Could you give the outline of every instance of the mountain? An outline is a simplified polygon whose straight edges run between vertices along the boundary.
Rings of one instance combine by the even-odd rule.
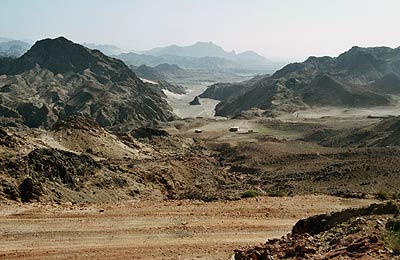
[[[150,80],[155,81],[162,80],[166,80],[170,78],[183,76],[184,77],[191,73],[189,73],[175,64],[171,65],[171,64],[164,63],[158,65],[154,67],[143,65],[137,67],[130,65],[131,69],[140,77]]]
[[[32,127],[49,127],[58,120],[69,116],[78,114],[95,120],[102,126],[117,129],[122,129],[126,127],[152,124],[174,118],[171,108],[165,100],[164,95],[160,89],[144,83],[121,61],[107,56],[97,50],[92,50],[70,41],[63,37],[53,39],[46,39],[36,42],[29,51],[19,58],[12,60],[2,60],[0,66],[0,74],[4,74],[0,79],[0,123],[14,125],[19,123]]]
[[[183,46],[172,45],[164,47],[160,47],[156,48],[146,51],[140,52],[143,54],[155,56],[164,56],[169,55],[176,56],[195,57],[199,58],[204,57],[217,57],[227,59],[233,59],[236,55],[234,51],[230,52],[226,52],[223,48],[211,42],[197,42],[194,44],[189,46],[181,47]]]
[[[199,57],[180,56],[170,55],[158,56],[154,56],[145,54],[127,53],[122,54],[114,56],[120,59],[130,65],[139,66],[141,65],[154,66],[167,63],[170,64],[175,64],[180,67],[184,69],[194,70],[213,71],[228,71],[233,69],[236,70],[241,70],[245,69],[238,64],[232,61],[225,59],[217,57],[211,57],[207,56],[198,58]]]
[[[225,101],[243,94],[254,87],[254,84],[262,79],[267,78],[271,75],[259,75],[249,80],[237,83],[217,83],[210,86],[198,97],[203,98],[208,98],[215,99],[221,101]]]
[[[157,66],[164,63],[171,64],[175,64],[185,70],[189,70],[195,72],[207,73],[209,79],[217,78],[218,74],[224,74],[226,79],[237,79],[238,76],[261,73],[270,73],[274,72],[281,67],[281,64],[269,61],[264,57],[252,51],[248,51],[237,54],[234,51],[228,52],[221,47],[210,42],[199,42],[185,47],[174,45],[156,48],[138,53],[125,53],[115,56],[130,65],[138,66],[142,65],[153,66]]]
[[[238,54],[234,51],[228,52],[221,47],[211,42],[196,42],[195,44],[188,46],[180,46],[174,45],[163,47],[156,48],[146,51],[140,52],[143,54],[161,57],[168,56],[178,56],[199,58],[208,57],[214,57],[232,61],[240,65],[244,68],[255,70],[259,70],[271,66],[271,61],[253,51],[246,51]]]
[[[165,59],[159,57],[148,55],[143,54],[139,54],[132,52],[128,52],[130,53],[124,53],[117,55],[112,56],[114,57],[123,60],[126,64],[136,66],[144,65],[151,66],[155,66],[159,64],[167,62],[165,60]]]
[[[146,65],[142,65],[133,69],[134,71],[137,75],[138,76],[145,79],[155,81],[161,80],[165,80],[165,78],[161,72],[155,68]]]
[[[5,38],[2,38],[6,41],[0,41],[0,57],[19,57],[27,51],[31,46],[30,44],[22,41],[14,40],[9,40]]]
[[[178,94],[185,94],[186,92],[185,88],[182,86],[169,83],[166,79],[169,76],[163,72],[158,69],[164,69],[164,71],[168,72],[168,70],[165,70],[167,64],[163,64],[165,65],[161,67],[156,67],[154,68],[149,66],[143,65],[136,67],[131,66],[131,69],[147,84],[151,84],[153,88],[159,88],[159,90],[167,90],[173,93]]]
[[[118,47],[114,45],[104,44],[86,43],[81,44],[86,47],[91,49],[95,49],[100,51],[105,54],[110,56],[113,55],[117,55],[123,53],[124,51]]]
[[[174,64],[162,63],[164,64],[160,64],[156,66],[155,65],[155,69],[162,73],[167,74],[175,75],[179,75],[185,73],[186,73],[185,70],[178,66],[179,65]]]
[[[258,108],[277,111],[291,112],[312,106],[362,107],[368,107],[390,105],[392,100],[388,94],[400,94],[400,48],[393,49],[386,47],[365,48],[353,47],[348,51],[335,58],[329,57],[311,57],[302,63],[293,63],[286,66],[269,77],[254,78],[250,81],[235,84],[215,85],[210,86],[200,97],[206,97],[218,99],[222,101],[216,108],[216,115],[231,116],[251,108]]]
[[[236,81],[240,81],[246,79],[255,73],[255,71],[250,71],[243,68],[235,62],[220,58],[214,57],[205,57],[199,58],[179,56],[167,56],[159,57],[148,55],[134,53],[130,52],[112,56],[122,60],[131,67],[137,67],[144,65],[156,68],[157,66],[159,70],[166,78],[166,80],[174,84],[180,84],[204,82],[212,82],[225,81],[229,82]],[[172,67],[167,68],[167,64]]]

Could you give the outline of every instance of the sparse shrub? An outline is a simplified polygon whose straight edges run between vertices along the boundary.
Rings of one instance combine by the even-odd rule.
[[[388,193],[384,191],[381,191],[377,193],[376,198],[380,200],[389,200],[390,198],[390,197],[389,193]]]
[[[385,225],[388,230],[385,234],[383,238],[383,239],[389,249],[390,248],[396,254],[400,254],[400,220],[396,219],[397,220],[391,220]]]
[[[246,198],[257,197],[261,195],[263,195],[259,192],[254,190],[249,190],[245,191],[243,194],[242,192],[241,198]]]

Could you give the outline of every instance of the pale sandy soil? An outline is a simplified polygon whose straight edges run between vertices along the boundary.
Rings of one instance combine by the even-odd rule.
[[[197,96],[201,94],[207,87],[207,84],[200,85],[190,86],[186,89],[187,93],[183,95],[179,95],[172,93],[168,91],[164,91],[167,97],[167,100],[173,109],[173,112],[178,116],[182,118],[190,118],[201,117],[214,118],[215,110],[214,112],[215,107],[220,101],[212,99],[205,98],[200,99],[201,105],[189,105],[189,102],[193,100]]]
[[[239,201],[206,203],[195,201],[172,201],[166,202],[132,201],[119,204],[67,205],[21,204],[1,204],[0,209],[0,259],[158,259],[228,259],[232,254],[234,249],[264,242],[267,238],[278,237],[290,232],[292,225],[300,218],[315,214],[370,204],[371,200],[344,199],[335,197],[311,195],[293,197],[248,199]]]

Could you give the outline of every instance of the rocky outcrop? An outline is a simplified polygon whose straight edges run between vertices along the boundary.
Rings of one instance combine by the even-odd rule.
[[[188,103],[191,105],[201,105],[200,100],[198,96],[197,96],[190,102]]]
[[[287,259],[338,259],[377,259],[381,260],[390,259],[398,259],[388,247],[383,239],[387,231],[386,229],[391,220],[387,221],[388,216],[393,217],[399,213],[398,207],[393,204],[381,204],[359,209],[352,209],[339,212],[312,217],[298,222],[293,229],[293,233],[278,239],[271,239],[262,245],[236,250],[234,256],[235,260]]]
[[[372,215],[381,215],[398,214],[400,211],[398,205],[390,203],[385,204],[373,204],[369,207],[356,209],[349,209],[338,212],[328,214],[324,214],[310,217],[305,219],[299,220],[293,227],[292,231],[292,235],[296,235],[305,234],[315,235],[330,229],[338,225],[350,220],[351,218]]]

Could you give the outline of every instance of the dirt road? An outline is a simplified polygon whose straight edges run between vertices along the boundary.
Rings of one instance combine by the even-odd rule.
[[[292,226],[299,218],[325,212],[370,204],[372,200],[343,199],[334,197],[313,195],[287,198],[255,198],[238,201],[205,203],[196,201],[175,201],[165,202],[131,201],[117,205],[105,204],[82,205],[4,204],[0,206],[0,259],[168,259],[228,259],[235,248],[262,243],[268,238],[279,237],[289,232]]]

